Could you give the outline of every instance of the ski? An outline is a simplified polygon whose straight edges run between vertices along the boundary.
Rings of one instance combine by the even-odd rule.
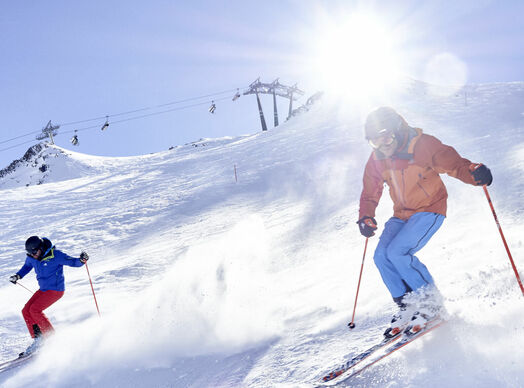
[[[9,361],[4,362],[0,364],[0,373],[16,368],[17,366],[21,365],[33,357],[34,353],[30,353],[26,355],[23,354],[16,358]]]
[[[430,332],[446,323],[446,321],[440,319],[429,322],[426,327],[417,333],[413,334],[403,335],[401,340],[385,350],[384,354],[381,355],[368,364],[364,365],[360,368],[353,371],[350,375],[346,376],[341,380],[336,382],[338,383],[345,382],[375,364],[389,356],[415,340],[422,337]]]
[[[400,334],[396,336],[391,338],[385,338],[379,343],[374,345],[368,349],[350,359],[344,364],[340,367],[330,372],[322,378],[322,381],[329,382],[335,379],[349,370],[355,367],[381,349],[391,344],[401,338]]]

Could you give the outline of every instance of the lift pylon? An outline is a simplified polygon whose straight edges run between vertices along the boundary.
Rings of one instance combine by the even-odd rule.
[[[266,132],[267,128],[262,108],[260,101],[259,94],[270,94],[273,96],[274,116],[274,123],[275,127],[279,125],[278,114],[276,99],[277,96],[289,99],[289,107],[288,120],[291,115],[293,100],[297,100],[304,92],[298,88],[296,84],[290,87],[280,83],[278,78],[271,83],[264,83],[260,82],[260,77],[253,82],[242,95],[255,94],[257,98],[257,102],[261,121],[262,130]]]

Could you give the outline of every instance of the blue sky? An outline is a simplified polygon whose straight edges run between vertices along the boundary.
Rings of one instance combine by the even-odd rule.
[[[309,66],[309,62],[315,54],[312,40],[323,42],[325,30],[355,13],[365,11],[374,15],[383,23],[385,30],[403,37],[395,44],[395,52],[403,61],[402,73],[421,79],[427,77],[427,66],[438,54],[447,53],[465,66],[468,83],[524,81],[524,28],[521,18],[524,13],[524,2],[514,1],[424,1],[225,1],[51,1],[31,1],[4,2],[0,16],[0,110],[2,117],[0,139],[0,169],[24,153],[34,135],[8,141],[13,138],[38,131],[50,120],[60,124],[95,118],[101,119],[73,125],[64,125],[55,140],[58,145],[88,154],[112,156],[136,155],[159,151],[205,137],[231,136],[257,132],[260,127],[254,96],[245,96],[232,103],[233,91],[217,96],[217,112],[212,116],[207,110],[211,97],[192,101],[200,106],[118,123],[116,121],[161,111],[157,106],[186,99],[245,87],[259,76],[266,83],[278,78],[285,84],[297,84],[306,92],[305,98],[326,86],[322,84],[322,72]],[[271,98],[264,95],[263,102],[268,124],[272,116]],[[114,123],[104,133],[98,129],[107,114]],[[76,128],[81,145],[74,148],[69,141]],[[287,109],[287,101],[280,101],[281,122]],[[121,112],[144,109],[134,114],[115,116]],[[170,104],[162,109],[174,109],[185,104]],[[30,142],[7,150],[2,150],[26,142]]]

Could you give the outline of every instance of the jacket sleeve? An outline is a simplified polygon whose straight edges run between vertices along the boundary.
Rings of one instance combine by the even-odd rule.
[[[376,208],[382,195],[384,185],[384,181],[380,173],[377,169],[374,162],[373,155],[372,153],[365,168],[363,180],[363,188],[360,199],[359,219],[365,216],[374,217]]]
[[[20,270],[16,273],[21,277],[19,278],[22,278],[30,272],[33,267],[32,263],[26,258],[26,260],[24,264]]]
[[[473,177],[468,167],[473,163],[469,160],[461,157],[453,147],[446,145],[436,138],[432,136],[424,134],[417,144],[415,150],[415,159],[422,164],[430,167],[440,174],[445,173],[468,184],[476,185]]]
[[[79,258],[75,258],[68,255],[60,251],[55,249],[55,258],[57,261],[57,263],[68,266],[73,267],[80,267],[84,265],[85,264],[81,262]]]

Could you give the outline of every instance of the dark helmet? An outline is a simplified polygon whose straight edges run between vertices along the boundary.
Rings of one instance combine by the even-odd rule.
[[[408,126],[404,118],[393,109],[389,107],[380,107],[369,114],[366,120],[365,127],[365,133],[366,139],[373,139],[378,137],[386,132],[392,132],[396,135],[398,135],[400,131]]]
[[[37,249],[42,249],[42,251],[44,246],[44,242],[40,237],[36,236],[31,236],[26,240],[25,245],[26,252],[29,254],[34,254],[39,250]]]

